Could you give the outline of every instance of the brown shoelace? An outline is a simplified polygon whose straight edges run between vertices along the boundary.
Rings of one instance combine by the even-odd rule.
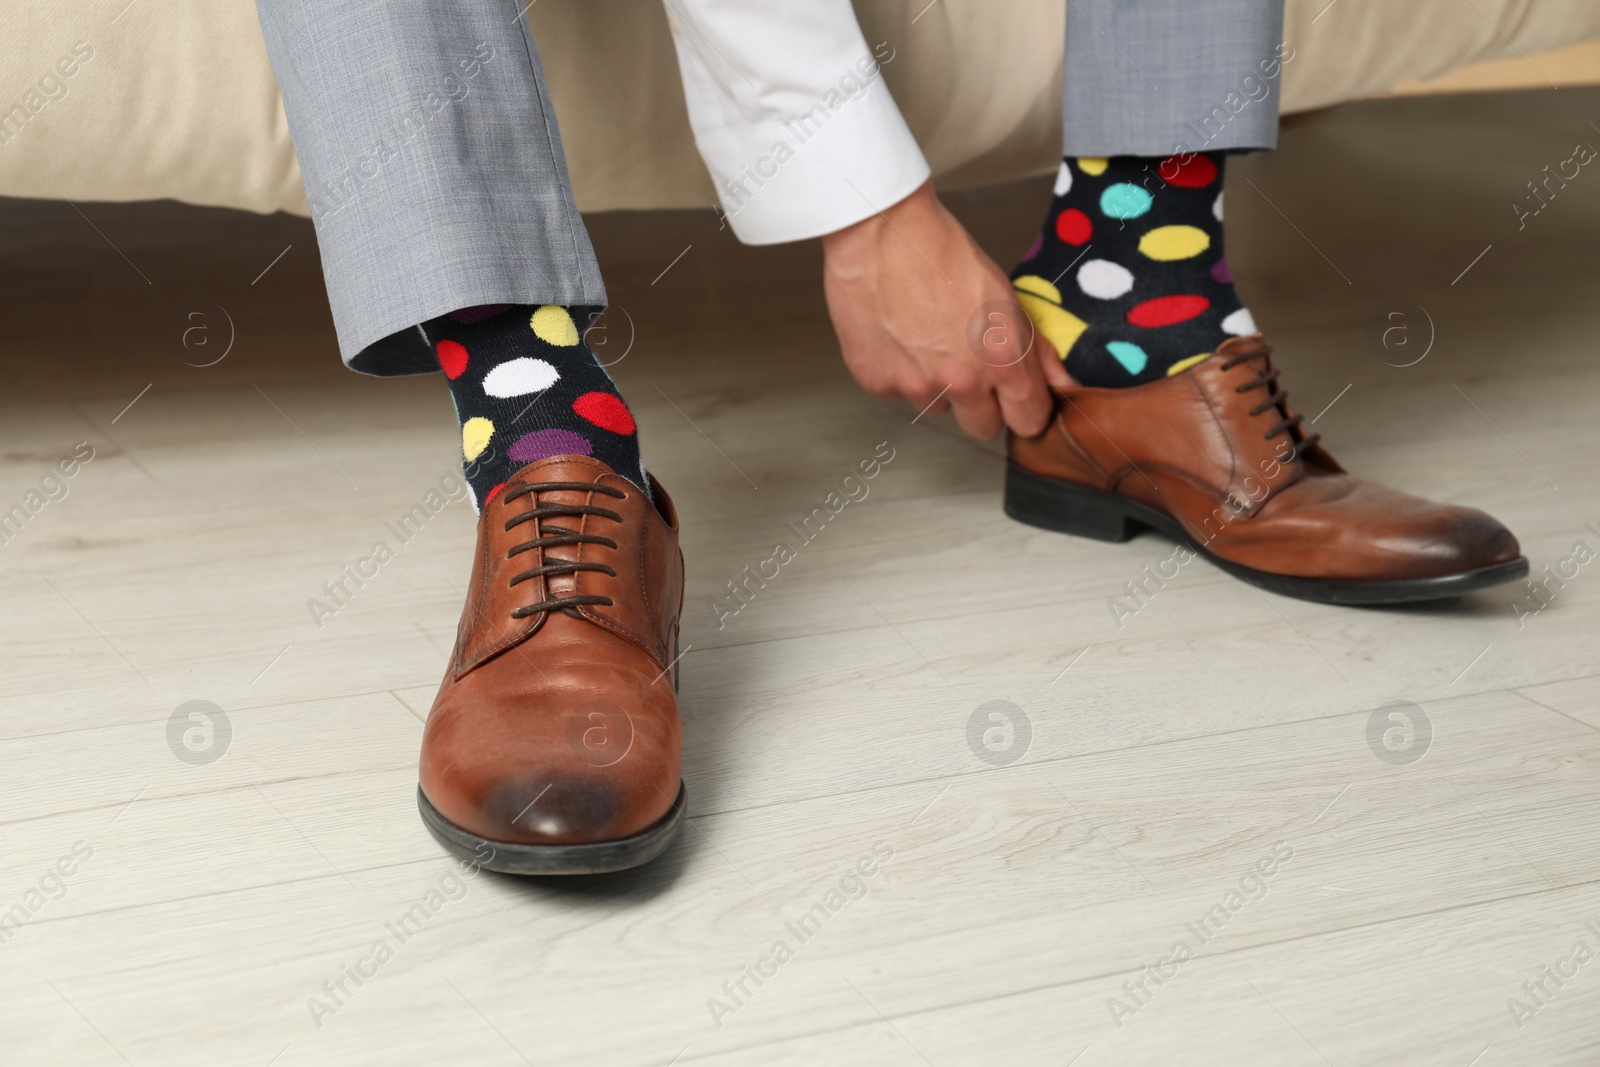
[[[1274,424],[1264,436],[1269,441],[1287,431],[1295,444],[1285,461],[1292,462],[1321,439],[1320,433],[1305,433],[1302,427],[1304,416],[1295,413]],[[1288,393],[1277,386],[1279,370],[1274,368],[1235,389],[1241,394],[1257,388],[1268,388],[1268,399],[1249,410],[1249,415],[1253,417],[1276,407],[1285,412]],[[1263,349],[1233,357],[1222,363],[1221,370],[1226,371],[1240,364],[1270,355],[1270,350]]]
[[[559,517],[601,516],[620,524],[623,518],[615,510],[588,504],[566,504],[546,502],[538,499],[539,493],[565,490],[604,494],[620,499],[627,497],[623,490],[601,484],[581,482],[529,483],[508,492],[501,498],[503,506],[520,497],[534,495],[534,508],[518,514],[505,523],[506,532],[521,523]],[[618,544],[611,538],[583,533],[565,526],[546,526],[541,523],[536,529],[540,536],[508,549],[507,558],[529,550],[597,543],[616,550]],[[616,571],[606,564],[562,559],[555,557],[555,561],[521,572],[510,579],[509,586],[540,576],[575,574],[580,571],[599,571],[615,578]],[[584,604],[613,605],[612,598],[598,595],[574,595],[563,597],[550,597],[512,611],[512,618],[522,618],[546,611],[567,609]]]

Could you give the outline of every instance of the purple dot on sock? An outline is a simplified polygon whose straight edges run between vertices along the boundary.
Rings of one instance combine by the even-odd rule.
[[[1042,231],[1037,236],[1034,241],[1022,258],[1023,261],[1028,261],[1033,259],[1041,252],[1044,241],[1044,235]]]
[[[510,459],[520,464],[526,464],[555,455],[591,455],[593,451],[591,442],[575,432],[558,428],[548,428],[524,435],[514,442],[507,451]]]
[[[466,324],[473,324],[493,317],[509,310],[512,305],[508,304],[490,304],[464,308],[451,312],[448,317],[459,323]]]
[[[1230,284],[1234,281],[1227,259],[1223,257],[1216,261],[1210,269],[1210,274],[1215,281],[1222,284]]]

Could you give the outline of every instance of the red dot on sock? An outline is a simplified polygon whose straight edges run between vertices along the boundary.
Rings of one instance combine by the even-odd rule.
[[[573,404],[573,410],[584,419],[601,428],[622,435],[631,435],[636,431],[635,421],[623,401],[614,395],[602,392],[589,392],[578,398]]]
[[[1183,322],[1194,318],[1206,311],[1210,305],[1208,298],[1196,295],[1175,295],[1149,300],[1135,306],[1127,314],[1127,321],[1133,325],[1148,328],[1156,328]]]
[[[447,378],[453,380],[459,377],[465,370],[468,362],[468,353],[465,347],[456,341],[442,339],[435,347],[440,366]]]
[[[1158,175],[1170,185],[1182,188],[1203,188],[1211,184],[1217,177],[1218,169],[1211,159],[1203,155],[1189,155],[1187,159],[1177,156],[1169,157],[1158,166]]]
[[[1092,234],[1093,227],[1088,217],[1081,211],[1075,208],[1068,208],[1057,217],[1055,227],[1057,236],[1064,242],[1073,245],[1081,245],[1088,241]]]
[[[489,492],[485,498],[483,503],[486,505],[493,500],[496,495],[504,488],[506,483],[502,482],[494,486]]]

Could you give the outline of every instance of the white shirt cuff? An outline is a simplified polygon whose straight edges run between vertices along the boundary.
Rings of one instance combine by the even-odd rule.
[[[740,129],[724,127],[697,131],[696,142],[719,194],[725,219],[741,242],[755,245],[797,241],[837,231],[878,213],[909,195],[930,178],[931,170],[881,78],[874,69],[873,79],[853,96],[838,90],[822,96],[812,110],[780,124]]]
[[[691,127],[730,225],[741,242],[766,245],[809,238],[846,228],[903,199],[929,178],[930,169],[882,79],[878,64],[894,61],[895,51],[887,42],[868,48],[849,0],[665,0],[680,68]]]

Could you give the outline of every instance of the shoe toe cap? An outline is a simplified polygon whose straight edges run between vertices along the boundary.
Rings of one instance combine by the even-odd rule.
[[[1476,509],[1451,507],[1439,509],[1398,540],[1409,542],[1410,551],[1414,558],[1413,568],[1420,574],[1448,575],[1474,571],[1510,562],[1521,557],[1520,543],[1512,532],[1492,516]]]
[[[640,699],[566,702],[536,700],[496,691],[477,694],[480,699],[435,709],[424,735],[420,774],[422,790],[441,816],[463,830],[489,841],[533,845],[587,844],[624,839],[651,826],[669,810],[680,787],[681,742],[676,714],[669,706]]]
[[[468,833],[491,842],[526,845],[572,845],[619,841],[648,829],[670,810],[680,783],[673,781],[669,787],[653,779],[572,775],[564,770],[545,773],[529,768],[477,783],[460,781],[423,783],[423,792],[443,818]]]
[[[627,814],[632,805],[621,783],[593,778],[518,774],[490,783],[475,814],[482,837],[533,844],[567,844],[618,839],[636,831]]]
[[[1468,515],[1463,518],[1461,525],[1462,554],[1464,561],[1479,567],[1505,563],[1519,558],[1522,554],[1519,541],[1510,529],[1488,514],[1468,508]]]

